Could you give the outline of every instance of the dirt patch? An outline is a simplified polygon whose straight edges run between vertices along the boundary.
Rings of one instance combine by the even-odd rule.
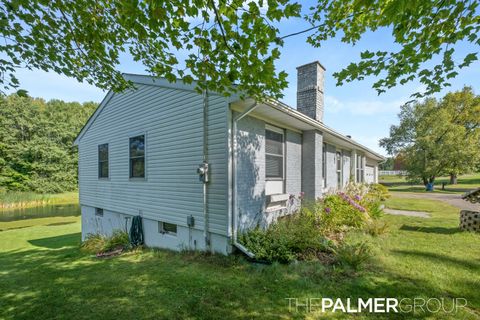
[[[411,198],[437,200],[445,202],[462,210],[480,211],[480,205],[471,203],[466,201],[461,198],[462,194],[452,194],[430,193],[418,193],[396,192],[392,192],[393,195],[398,198]]]
[[[401,210],[385,208],[384,211],[386,214],[397,215],[410,216],[415,217],[430,218],[430,214],[426,212],[418,211],[413,211]]]

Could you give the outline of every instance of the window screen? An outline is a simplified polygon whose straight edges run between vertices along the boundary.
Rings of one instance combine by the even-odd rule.
[[[265,145],[266,163],[266,178],[276,178],[283,179],[284,155],[284,145],[283,141],[284,137],[282,133],[274,132],[276,131],[266,130],[266,141]]]
[[[159,233],[176,234],[177,232],[177,226],[178,225],[165,222],[161,222],[161,220],[158,224]]]
[[[109,155],[108,150],[108,144],[102,144],[98,146],[98,177],[101,178],[108,178],[109,176],[109,163],[108,159]]]
[[[130,178],[145,178],[145,137],[146,136],[142,135],[134,137],[130,138],[129,146],[130,150]]]

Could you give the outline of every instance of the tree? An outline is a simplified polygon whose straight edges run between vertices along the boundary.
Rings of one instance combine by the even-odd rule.
[[[392,126],[390,130],[390,136],[381,140],[380,145],[385,148],[389,154],[403,154],[409,179],[421,179],[425,185],[434,182],[437,176],[445,174],[451,174],[451,183],[456,183],[456,176],[462,173],[473,171],[480,162],[480,96],[476,96],[471,87],[465,87],[461,91],[450,93],[440,100],[432,98],[419,102],[402,106],[399,116],[401,124]]]
[[[228,95],[235,92],[254,97],[281,97],[281,91],[287,86],[286,73],[275,68],[275,62],[280,56],[280,49],[288,38],[302,34],[308,34],[307,42],[316,47],[341,33],[343,43],[354,44],[369,30],[388,29],[398,49],[374,52],[364,51],[359,62],[353,62],[335,74],[339,84],[373,75],[377,79],[373,86],[379,94],[396,85],[419,79],[427,88],[425,94],[436,92],[449,85],[448,81],[457,75],[459,70],[476,60],[480,37],[480,19],[477,12],[479,0],[393,0],[385,1],[319,0],[312,8],[304,8],[298,3],[286,0],[252,1],[230,0],[180,0],[162,1],[140,0],[69,0],[65,1],[25,0],[4,0],[0,5],[0,35],[3,39],[0,49],[0,80],[6,88],[20,85],[14,74],[17,68],[51,70],[108,89],[121,90],[130,85],[122,77],[118,68],[120,55],[127,54],[144,65],[149,73],[174,81],[179,78],[188,83],[198,78],[197,88],[213,90]],[[286,20],[300,17],[307,21],[311,27],[289,34],[281,34],[278,26]],[[470,43],[473,48],[471,53],[459,57],[454,55],[458,43]],[[436,58],[441,60],[438,64],[429,62]]]
[[[394,170],[393,163],[394,165],[394,158],[392,157],[387,157],[385,161],[379,164],[379,170],[390,171],[390,170]]]
[[[4,188],[8,190],[46,192],[50,193],[74,190],[77,186],[77,151],[73,144],[74,139],[88,118],[98,105],[94,103],[68,103],[58,100],[47,101],[15,95],[0,98],[0,189]]]

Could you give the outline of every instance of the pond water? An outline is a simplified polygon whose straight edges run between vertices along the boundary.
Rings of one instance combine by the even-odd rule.
[[[12,209],[0,211],[0,222],[6,222],[19,220],[23,220],[35,218],[41,218],[63,216],[80,216],[80,206],[77,204],[69,204],[67,205],[50,205],[38,207],[26,208],[22,208]]]

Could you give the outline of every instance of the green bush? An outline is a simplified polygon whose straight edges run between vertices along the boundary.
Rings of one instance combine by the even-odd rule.
[[[374,219],[367,222],[364,228],[364,231],[368,234],[375,237],[384,234],[388,232],[388,228],[389,228],[388,224],[386,222],[382,222],[378,220]]]
[[[95,234],[88,234],[86,237],[85,241],[82,242],[81,247],[82,251],[89,253],[95,253],[102,252],[105,247],[107,241],[105,236],[97,233]]]
[[[112,235],[108,237],[104,235],[96,233],[97,234],[88,234],[85,241],[82,242],[81,247],[82,251],[94,254],[102,252],[106,252],[114,250],[120,247],[127,248],[130,244],[129,240],[128,233],[120,230],[115,230]]]
[[[388,227],[370,218],[382,216],[381,199],[385,197],[381,187],[375,185],[353,184],[346,186],[345,191],[327,195],[322,199],[313,203],[304,204],[298,213],[281,219],[266,230],[257,229],[247,232],[240,237],[240,242],[255,254],[256,259],[270,261],[289,262],[296,259],[301,260],[319,259],[325,261],[330,259],[321,259],[331,257],[332,247],[336,242],[336,252],[340,262],[357,268],[369,254],[369,248],[362,244],[342,244],[346,231],[353,230],[361,230],[374,236],[385,233]]]
[[[127,232],[119,230],[115,230],[112,235],[112,236],[108,237],[104,247],[104,251],[110,251],[119,248],[119,247],[126,248],[130,246],[129,236]]]
[[[320,215],[320,228],[322,231],[327,233],[344,231],[343,230],[347,227],[357,228],[362,227],[369,218],[367,212],[362,212],[360,208],[354,206],[349,202],[337,194],[336,194],[326,196],[323,200],[323,211]]]
[[[295,215],[285,217],[281,219],[266,230],[256,229],[247,232],[241,235],[240,242],[251,251],[253,252],[258,260],[264,260],[270,262],[277,261],[286,263],[298,259],[303,259],[310,258],[318,252],[327,252],[331,251],[332,242],[325,237],[318,228],[316,216],[303,213],[299,213]]]
[[[364,241],[358,242],[344,242],[339,245],[335,250],[335,254],[336,258],[338,264],[345,266],[349,266],[355,270],[359,270],[371,259],[372,255],[372,249],[368,243]]]
[[[388,188],[383,185],[376,183],[378,184],[372,184],[369,186],[369,190],[367,194],[371,197],[375,198],[381,201],[384,201],[391,197],[390,196],[388,189]]]

